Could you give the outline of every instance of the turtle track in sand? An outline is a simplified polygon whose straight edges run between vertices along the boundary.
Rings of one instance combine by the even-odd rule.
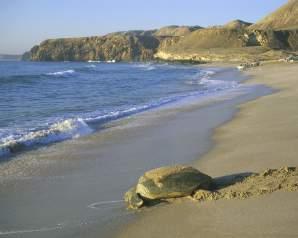
[[[279,169],[268,169],[261,173],[256,174],[252,173],[247,173],[232,175],[216,178],[214,180],[214,185],[212,190],[198,190],[193,194],[192,199],[196,200],[201,202],[206,201],[224,199],[245,199],[272,193],[279,190],[284,191],[298,191],[298,167],[284,167]]]

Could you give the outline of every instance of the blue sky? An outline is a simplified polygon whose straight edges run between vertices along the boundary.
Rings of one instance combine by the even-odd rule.
[[[234,19],[241,19],[247,21],[254,22],[271,12],[288,1],[286,0],[173,0],[124,0],[120,1],[112,0],[0,0],[0,53],[22,53],[43,40],[49,38],[102,35],[108,32],[138,29],[153,29],[168,25],[195,25],[206,26],[223,24]]]

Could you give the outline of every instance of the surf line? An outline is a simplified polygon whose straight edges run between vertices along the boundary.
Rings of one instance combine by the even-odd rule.
[[[102,201],[94,203],[91,204],[87,206],[88,208],[95,209],[100,209],[100,207],[104,205],[115,204],[124,202],[123,198],[122,200],[118,200],[106,201]]]
[[[46,228],[48,227],[37,229],[20,230],[6,231],[0,231],[0,236],[9,235],[13,235],[27,233],[42,232],[51,231],[55,230],[62,229],[62,224],[59,224],[54,227],[52,227]]]

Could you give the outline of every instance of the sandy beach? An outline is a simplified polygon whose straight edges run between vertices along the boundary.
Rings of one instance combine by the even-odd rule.
[[[151,1],[140,4],[136,1],[71,1],[29,1],[0,1],[1,22],[0,63],[0,238],[188,238],[192,237],[213,238],[298,238],[298,28],[298,0],[244,1]]]
[[[297,153],[298,147],[298,126],[297,122],[298,116],[297,101],[298,97],[297,64],[270,63],[250,70],[246,73],[252,78],[246,83],[251,84],[264,84],[276,89],[275,93],[265,96],[241,105],[238,112],[233,120],[216,129],[213,138],[215,142],[214,148],[204,156],[194,163],[196,168],[214,177],[218,177],[247,172],[261,172],[268,168],[279,168],[285,166],[298,166]],[[266,195],[240,200],[227,200],[209,201],[201,203],[194,201],[186,200],[144,211],[140,216],[138,220],[122,229],[118,237],[215,237],[297,237],[298,233],[297,221],[298,217],[298,192],[277,191]]]
[[[0,210],[6,215],[0,218],[0,237],[23,237],[64,237],[114,237],[119,227],[123,227],[132,221],[137,220],[142,213],[136,213],[126,210],[126,206],[123,200],[123,194],[135,183],[136,179],[149,169],[167,165],[190,163],[208,151],[212,146],[211,136],[214,129],[231,119],[236,111],[235,106],[269,93],[271,90],[262,86],[253,86],[249,87],[241,86],[207,96],[190,98],[183,102],[166,107],[146,112],[107,124],[104,130],[74,140],[70,140],[22,153],[0,167]],[[239,80],[248,78],[233,68],[226,68],[212,79],[224,79]]]

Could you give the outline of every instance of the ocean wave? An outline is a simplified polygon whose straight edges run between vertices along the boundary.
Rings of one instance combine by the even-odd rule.
[[[35,74],[31,74],[29,75],[25,74],[23,75],[12,75],[8,76],[0,77],[0,85],[5,84],[24,84],[31,84],[35,82],[36,80],[40,80],[42,75]]]
[[[7,137],[1,139],[0,150],[0,156],[3,156],[22,151],[33,146],[42,145],[46,145],[52,143],[75,138],[86,135],[92,133],[93,130],[85,123],[83,119],[80,118],[76,119],[69,119],[56,123],[52,125],[47,129],[39,130],[26,133],[11,135]]]
[[[53,76],[58,76],[67,75],[74,74],[75,72],[75,70],[71,69],[70,70],[60,71],[50,73],[46,73],[46,75]]]
[[[96,65],[92,64],[88,65],[87,64],[86,68],[96,68]]]
[[[28,116],[28,123],[21,120],[12,122],[4,128],[0,128],[0,157],[8,155],[31,148],[78,137],[89,134],[94,130],[101,128],[102,124],[115,120],[163,106],[168,104],[175,103],[186,98],[215,93],[219,90],[238,86],[237,82],[218,80],[212,77],[218,73],[217,68],[203,68],[177,65],[152,63],[135,63],[129,64],[128,75],[134,73],[132,68],[138,68],[139,73],[145,71],[151,71],[153,74],[147,73],[149,79],[158,79],[149,84],[143,84],[146,80],[126,80],[121,80],[120,85],[116,85],[119,81],[116,74],[116,80],[109,87],[117,87],[117,96],[111,89],[111,93],[99,84],[100,86],[93,88],[89,86],[91,82],[81,80],[86,78],[86,75],[91,78],[105,78],[105,74],[109,75],[114,72],[112,67],[105,68],[106,65],[93,64],[84,62],[70,65],[62,65],[65,70],[61,70],[61,66],[54,68],[48,68],[47,71],[29,71],[38,74],[29,77],[25,76],[10,79],[16,80],[21,84],[28,80],[41,80],[56,81],[61,78],[61,88],[71,83],[70,90],[66,94],[71,96],[70,99],[80,101],[80,97],[88,98],[90,92],[92,98],[86,101],[86,109],[82,106],[68,111],[67,107],[61,106],[59,114],[51,114],[51,110],[46,116],[34,117]],[[140,93],[144,93],[145,98],[137,92],[132,98],[128,97],[124,94],[123,102],[121,97],[122,87],[126,90],[127,85],[138,88],[149,87],[147,91],[140,90]],[[84,93],[76,94],[71,89],[80,89],[81,82],[88,84],[88,90]],[[41,100],[42,109],[48,110],[48,105],[55,105],[56,100],[50,101]],[[163,84],[164,72],[169,75],[169,84]],[[68,77],[72,79],[80,80],[77,88],[73,81],[67,80],[63,80]],[[103,93],[104,99],[92,96],[102,93],[101,89],[107,91]],[[150,91],[149,88],[160,84],[160,89]],[[49,83],[49,90],[56,89]],[[185,83],[195,85],[193,86],[180,85]],[[163,76],[162,80],[159,79],[159,74]],[[174,84],[171,78],[177,79]],[[69,100],[67,106],[72,105]],[[121,71],[124,66],[120,65]],[[178,69],[183,69],[182,73]],[[119,101],[114,99],[119,97]],[[169,69],[174,68],[173,72]],[[113,81],[114,74],[111,78]],[[112,98],[111,102],[108,101]]]
[[[208,70],[201,70],[201,71],[191,78],[191,79],[186,81],[186,84],[193,85],[202,85],[206,90],[211,92],[214,91],[223,90],[231,88],[235,88],[235,87],[239,86],[239,83],[235,81],[224,80],[214,79],[210,79],[218,73],[216,71]]]
[[[215,71],[207,70],[200,70],[199,72],[194,75],[189,79],[186,82],[186,84],[194,85],[196,84],[200,84],[201,80],[204,79],[209,79],[210,77],[215,75],[216,73]]]
[[[198,83],[198,84],[203,85],[209,87],[215,87],[219,89],[222,89],[233,88],[239,85],[236,81],[230,81],[218,80],[214,80],[207,78],[202,78]]]
[[[152,65],[154,64],[148,63],[146,64],[138,64],[134,65],[135,68],[144,69],[142,70],[148,71],[155,70],[156,68],[156,66]]]

